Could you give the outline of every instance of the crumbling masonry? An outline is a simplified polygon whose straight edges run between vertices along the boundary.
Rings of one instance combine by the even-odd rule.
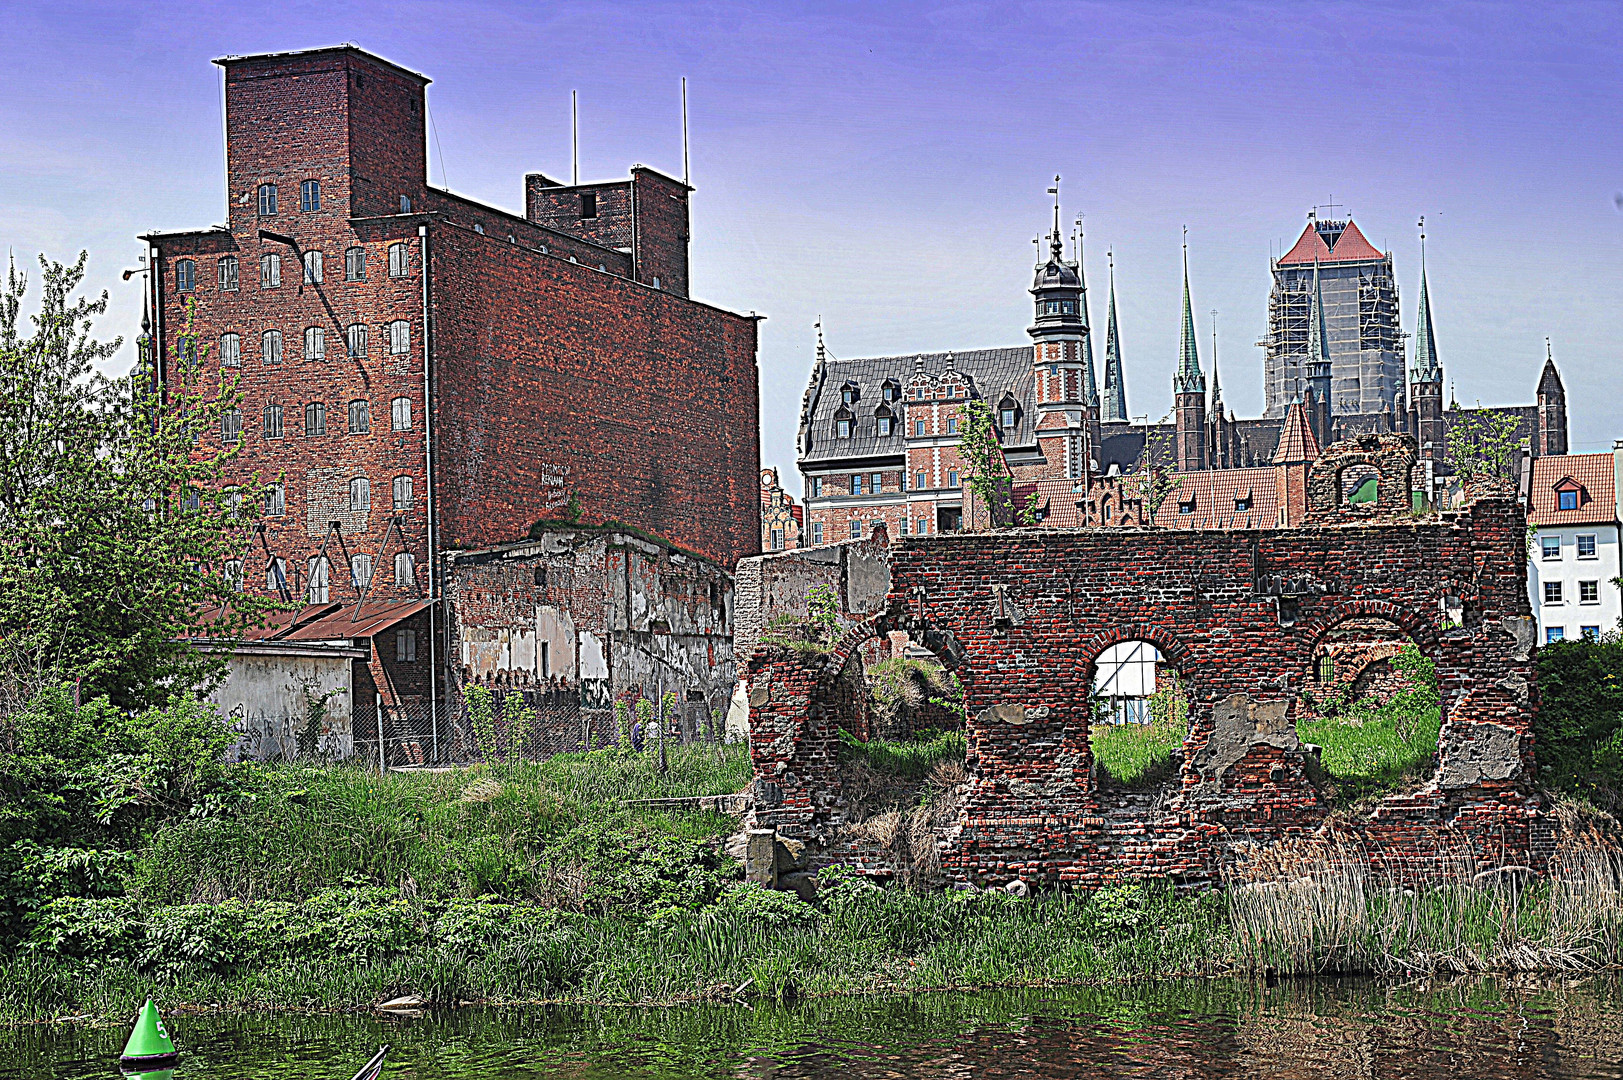
[[[1122,874],[1164,876],[1194,884],[1214,880],[1236,846],[1304,836],[1325,825],[1330,812],[1313,781],[1313,755],[1295,733],[1296,704],[1319,643],[1347,620],[1380,618],[1403,630],[1436,665],[1444,712],[1436,775],[1417,791],[1389,796],[1370,814],[1342,826],[1375,864],[1422,874],[1443,857],[1468,853],[1480,866],[1541,865],[1552,845],[1546,819],[1531,787],[1534,626],[1525,591],[1524,515],[1511,498],[1483,498],[1458,511],[1423,517],[1409,514],[1403,465],[1414,463],[1412,441],[1392,436],[1393,445],[1345,445],[1315,465],[1306,526],[1246,532],[1098,529],[1066,533],[1036,530],[905,539],[891,552],[890,585],[884,610],[855,623],[826,657],[757,645],[747,664],[757,823],[836,852],[843,811],[836,765],[837,732],[854,706],[841,670],[866,641],[901,629],[955,668],[966,691],[969,781],[958,825],[942,840],[942,865],[950,878],[982,885],[1089,886]],[[1154,793],[1124,793],[1101,786],[1089,746],[1089,695],[1096,659],[1110,646],[1130,639],[1153,642],[1190,693],[1189,733],[1178,772]],[[1382,500],[1373,511],[1345,505],[1336,482],[1342,469],[1366,461],[1381,469]]]

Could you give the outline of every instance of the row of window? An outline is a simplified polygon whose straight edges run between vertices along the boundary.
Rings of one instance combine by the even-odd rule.
[[[1545,632],[1545,643],[1552,643],[1565,640],[1565,627],[1559,626],[1547,626]],[[1580,635],[1583,640],[1596,641],[1600,639],[1601,633],[1599,625],[1585,625],[1580,627]]]
[[[881,387],[881,399],[884,404],[893,403],[902,399],[901,386],[892,380],[887,380]],[[841,404],[848,407],[855,404],[861,396],[860,389],[856,383],[848,381],[841,389]],[[933,396],[926,387],[914,387],[910,396],[912,400],[926,400]],[[956,399],[962,389],[965,397],[968,391],[956,385],[950,385],[945,388],[944,396],[950,400]]]
[[[363,475],[351,479],[349,486],[349,510],[353,512],[365,512],[371,510],[371,492],[369,479]],[[394,477],[392,484],[392,509],[397,510],[410,510],[413,504],[414,490],[413,478],[408,475]],[[281,517],[287,515],[285,486],[279,482],[268,486],[265,493],[264,514],[268,517]],[[195,509],[195,496],[188,496],[188,505]]]
[[[310,603],[330,603],[331,587],[331,564],[327,556],[310,557],[307,562],[307,584],[303,597]],[[360,553],[350,556],[349,566],[352,584],[358,589],[367,589],[374,584],[374,568],[372,555]],[[279,593],[282,588],[291,588],[286,559],[278,557],[271,561],[265,572],[265,586],[268,591]],[[415,579],[415,561],[412,553],[400,552],[394,556],[394,585],[403,588],[413,587]],[[242,561],[230,560],[224,566],[225,580],[234,591],[244,591],[245,583]],[[410,649],[398,648],[397,660],[416,660],[413,641]]]
[[[1562,538],[1557,535],[1540,536],[1541,560],[1559,560],[1562,556]],[[1577,534],[1575,547],[1578,558],[1597,558],[1596,542],[1597,538],[1596,534]]]
[[[836,417],[834,424],[836,437],[842,439],[852,438],[855,428],[854,419],[849,417]],[[895,431],[895,422],[893,417],[879,414],[876,418],[876,432],[879,437],[890,437]],[[949,416],[946,420],[946,434],[952,435],[958,434],[958,418]],[[927,421],[919,418],[915,423],[915,437],[922,437],[926,435]],[[1013,427],[1013,413],[1010,409],[1006,427]]]
[[[854,496],[882,494],[883,473],[855,473],[850,475],[849,493]],[[903,473],[902,482],[905,490],[923,491],[929,489],[927,472],[921,470],[913,474],[913,486],[907,489],[907,475]],[[809,486],[808,497],[822,497],[825,493],[823,476],[808,477]],[[960,486],[960,478],[958,470],[950,468],[947,472],[947,487],[955,489]]]
[[[929,519],[925,516],[914,520],[904,516],[900,519],[898,529],[899,535],[929,535]],[[878,527],[882,522],[876,521],[865,523],[858,519],[851,519],[848,524],[850,539],[860,539]],[[822,522],[812,522],[810,528],[812,546],[824,544],[824,526]]]
[[[217,262],[218,284],[220,291],[235,291],[239,289],[240,269],[239,258],[234,255],[224,255]],[[367,253],[363,247],[353,246],[344,252],[345,280],[354,282],[367,280]],[[260,256],[260,288],[265,289],[280,288],[282,274],[280,253],[270,252]],[[389,245],[387,253],[389,277],[404,277],[410,272],[410,260],[407,242],[397,242]],[[196,259],[182,258],[175,261],[175,289],[180,292],[193,292],[197,288]],[[302,266],[304,284],[324,284],[324,258],[320,249],[303,252]]]
[[[406,320],[395,320],[384,325],[390,355],[409,354],[411,347],[410,323]],[[260,358],[265,365],[282,364],[284,353],[284,335],[279,329],[268,329],[262,333],[260,341]],[[356,323],[344,328],[344,344],[347,357],[362,358],[368,356],[369,330],[367,324]],[[306,327],[303,336],[303,358],[307,361],[323,361],[327,354],[326,327]],[[240,367],[242,363],[242,347],[240,335],[234,331],[221,334],[219,350],[221,368]],[[188,360],[196,360],[196,345],[191,339],[181,338],[181,352]]]
[[[348,434],[361,435],[370,434],[370,406],[368,400],[358,399],[347,404]],[[263,409],[261,432],[266,439],[282,439],[285,434],[284,407],[278,403],[269,403]],[[327,408],[325,402],[311,402],[304,406],[304,436],[326,435]],[[229,444],[239,442],[242,432],[243,417],[241,408],[232,407],[221,412],[220,419],[222,440]],[[410,431],[413,424],[411,398],[397,397],[391,400],[391,431]]]
[[[1599,603],[1599,580],[1581,580],[1577,582],[1578,602],[1585,604]],[[1560,604],[1565,602],[1564,582],[1558,581],[1542,581],[1543,599],[1544,604]]]
[[[274,183],[263,183],[258,186],[258,214],[263,217],[278,216],[278,185]],[[299,209],[304,213],[318,212],[321,207],[321,194],[319,181],[307,180],[300,183]]]

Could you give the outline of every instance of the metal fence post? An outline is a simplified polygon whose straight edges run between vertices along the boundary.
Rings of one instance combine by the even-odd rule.
[[[380,694],[375,693],[375,715],[376,725],[379,742],[379,752],[380,778],[386,773],[385,745],[384,734],[384,720]]]

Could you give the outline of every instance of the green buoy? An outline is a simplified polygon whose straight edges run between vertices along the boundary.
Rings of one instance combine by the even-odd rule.
[[[119,1061],[119,1066],[122,1073],[137,1080],[169,1080],[178,1061],[178,1053],[150,997],[142,1008]]]

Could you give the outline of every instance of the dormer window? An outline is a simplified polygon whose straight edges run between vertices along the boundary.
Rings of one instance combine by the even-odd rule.
[[[1178,504],[1178,514],[1192,514],[1195,509],[1195,500],[1192,498],[1185,500],[1180,500]]]
[[[584,219],[596,218],[598,214],[596,193],[588,191],[580,193],[581,207],[580,217]]]
[[[848,406],[855,404],[859,396],[858,386],[853,382],[848,382],[841,388],[841,400],[843,405]]]
[[[891,436],[894,432],[895,418],[888,408],[881,406],[876,415],[877,435],[882,438]]]
[[[853,421],[850,413],[843,408],[836,413],[834,424],[836,437],[842,439],[848,439],[852,437]]]
[[[1000,427],[1007,431],[1013,429],[1016,424],[1016,410],[1012,407],[1005,407],[1000,410],[1000,417],[999,421]]]
[[[889,403],[899,401],[901,397],[901,388],[895,381],[886,381],[883,385],[881,390],[882,394],[882,402]]]
[[[1562,480],[1556,487],[1557,501],[1557,509],[1563,511],[1575,511],[1579,509],[1582,501],[1582,487],[1569,477]]]
[[[1234,507],[1236,512],[1249,512],[1253,506],[1253,496],[1249,493],[1245,496],[1235,498]]]

